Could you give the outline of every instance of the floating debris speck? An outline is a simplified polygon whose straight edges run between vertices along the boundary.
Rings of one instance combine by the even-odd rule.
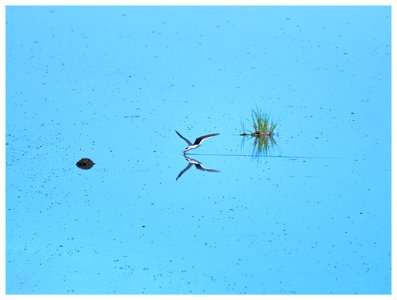
[[[93,167],[94,163],[95,164],[91,159],[87,158],[83,158],[79,160],[76,164],[76,166],[80,168],[81,169],[87,170]]]

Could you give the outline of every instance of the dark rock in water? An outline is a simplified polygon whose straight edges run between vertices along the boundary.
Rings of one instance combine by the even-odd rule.
[[[82,169],[87,170],[93,167],[94,163],[95,164],[91,159],[87,158],[83,158],[79,160],[76,164],[76,166]]]

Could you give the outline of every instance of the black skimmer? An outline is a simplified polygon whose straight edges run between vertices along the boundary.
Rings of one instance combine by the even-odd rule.
[[[176,179],[177,180],[193,165],[199,170],[209,172],[221,172],[217,170],[204,168],[200,162],[196,160],[190,158],[184,155],[184,157],[188,162],[188,163],[187,167],[182,170],[178,175]]]
[[[219,133],[210,134],[202,136],[201,136],[197,138],[196,139],[194,143],[192,143],[187,139],[180,134],[180,133],[176,131],[176,132],[180,138],[182,138],[188,145],[189,146],[185,148],[184,153],[185,153],[193,149],[195,149],[199,147],[203,140],[204,140],[211,137],[219,135]]]

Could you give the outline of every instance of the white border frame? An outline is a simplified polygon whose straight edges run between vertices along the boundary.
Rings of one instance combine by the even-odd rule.
[[[397,31],[395,19],[396,13],[391,0],[381,0],[375,1],[361,0],[307,0],[303,1],[295,0],[236,0],[232,1],[222,0],[149,0],[145,1],[141,0],[115,0],[111,1],[107,0],[71,0],[67,1],[53,0],[43,0],[39,1],[27,0],[6,0],[0,4],[1,8],[0,25],[0,39],[3,43],[0,52],[2,58],[0,66],[3,66],[3,72],[0,73],[0,91],[3,101],[0,107],[0,131],[2,132],[0,142],[1,168],[0,177],[0,188],[3,201],[0,207],[0,214],[3,219],[0,226],[0,244],[0,267],[3,275],[0,280],[0,298],[26,298],[41,299],[45,298],[50,299],[70,298],[77,299],[85,298],[97,299],[98,297],[102,299],[121,298],[146,299],[159,297],[172,299],[179,298],[195,298],[200,297],[221,299],[236,297],[269,299],[294,297],[295,298],[309,298],[350,297],[364,297],[368,299],[372,299],[382,297],[392,297],[388,295],[337,296],[325,295],[298,295],[294,296],[284,295],[250,295],[246,296],[228,295],[161,295],[157,296],[151,295],[25,295],[5,295],[5,263],[6,259],[5,246],[5,218],[6,214],[5,203],[5,135],[6,131],[5,120],[6,116],[5,111],[5,83],[6,78],[5,73],[5,66],[6,58],[5,54],[6,6],[17,5],[45,5],[54,6],[63,5],[68,6],[95,5],[118,6],[139,5],[141,6],[172,5],[190,6],[195,5],[199,6],[208,5],[214,6],[219,5],[225,6],[230,5],[235,5],[248,6],[252,5],[265,6],[293,6],[297,5],[302,6],[312,5],[321,6],[356,6],[361,5],[372,6],[392,6],[392,121],[392,157],[396,147],[396,121],[393,120],[393,116],[396,116],[396,108],[393,104],[394,96],[393,86],[397,87],[397,81],[393,75],[396,68],[396,63],[393,57],[396,52],[393,37]],[[396,261],[393,256],[396,243],[394,238],[395,224],[392,217],[392,295],[394,295],[394,291],[397,281],[394,270],[397,266]],[[392,216],[396,216],[396,208],[393,204],[394,194],[393,186],[397,186],[397,181],[394,176],[395,164],[395,160],[392,158]]]

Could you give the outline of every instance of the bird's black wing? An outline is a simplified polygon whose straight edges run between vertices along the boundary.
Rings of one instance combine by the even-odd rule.
[[[188,143],[189,146],[193,144],[189,141],[189,140],[184,137],[178,132],[175,130],[179,137],[183,139],[184,141]]]
[[[220,171],[212,169],[208,169],[201,166],[203,165],[199,164],[195,164],[195,167],[200,170],[202,171],[213,172],[220,172]]]
[[[195,142],[193,143],[196,144],[198,145],[199,144],[205,139],[215,136],[219,135],[219,133],[213,133],[215,134],[210,134],[206,135],[196,138]]]
[[[176,179],[177,181],[190,167],[194,164],[190,163],[189,163],[187,167],[182,170],[178,175]]]

